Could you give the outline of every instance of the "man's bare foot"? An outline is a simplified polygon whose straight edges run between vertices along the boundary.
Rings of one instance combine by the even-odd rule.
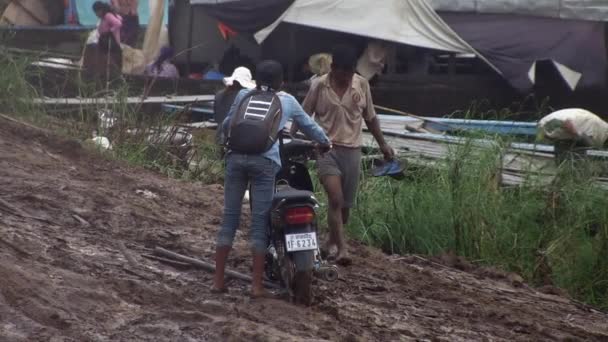
[[[336,263],[339,265],[344,266],[348,266],[352,264],[352,260],[349,255],[345,248],[340,250],[339,250],[337,255],[336,258]]]
[[[322,259],[328,259],[336,247],[335,243],[330,242],[328,241],[324,246],[320,248],[321,254]]]

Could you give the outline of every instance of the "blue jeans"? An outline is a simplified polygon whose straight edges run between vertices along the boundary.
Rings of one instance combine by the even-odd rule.
[[[268,245],[269,217],[274,191],[275,177],[280,168],[275,162],[260,155],[246,155],[233,152],[227,155],[226,160],[224,195],[224,216],[222,226],[218,234],[217,247],[232,246],[236,231],[240,224],[241,211],[243,198],[249,184],[251,184],[250,200],[252,205],[252,215],[250,233],[251,244],[255,253],[265,253]]]

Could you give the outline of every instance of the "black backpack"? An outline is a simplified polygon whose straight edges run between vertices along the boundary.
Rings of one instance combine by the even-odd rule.
[[[253,90],[246,95],[240,102],[236,111],[233,115],[230,122],[226,145],[231,150],[239,153],[248,154],[258,154],[263,153],[269,150],[277,140],[279,132],[279,127],[282,116],[282,108],[280,100],[274,91],[257,90]]]

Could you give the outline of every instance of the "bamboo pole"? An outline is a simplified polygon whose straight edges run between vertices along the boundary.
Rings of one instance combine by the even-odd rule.
[[[213,273],[215,270],[215,265],[204,261],[185,256],[165,249],[160,247],[156,247],[153,252],[155,255],[176,260],[181,261],[208,271]],[[225,274],[229,277],[249,282],[253,279],[251,277],[235,271],[231,270],[226,270]],[[264,281],[263,285],[269,288],[279,289],[282,288],[278,285],[270,282]]]

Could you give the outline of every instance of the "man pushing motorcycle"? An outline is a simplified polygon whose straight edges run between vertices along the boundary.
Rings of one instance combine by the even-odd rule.
[[[251,198],[252,216],[250,234],[253,258],[253,267],[251,295],[255,298],[267,295],[262,284],[265,259],[268,243],[269,214],[274,194],[275,177],[281,166],[278,138],[279,133],[289,120],[293,120],[307,136],[321,145],[327,150],[331,148],[331,142],[321,128],[307,114],[293,96],[279,90],[283,82],[283,68],[278,62],[267,60],[259,63],[256,68],[256,88],[252,90],[246,89],[240,91],[235,100],[223,123],[227,148],[225,173],[223,222],[217,238],[216,253],[216,268],[214,279],[213,292],[225,292],[224,272],[226,263],[240,220],[243,196],[247,188],[251,185]]]

